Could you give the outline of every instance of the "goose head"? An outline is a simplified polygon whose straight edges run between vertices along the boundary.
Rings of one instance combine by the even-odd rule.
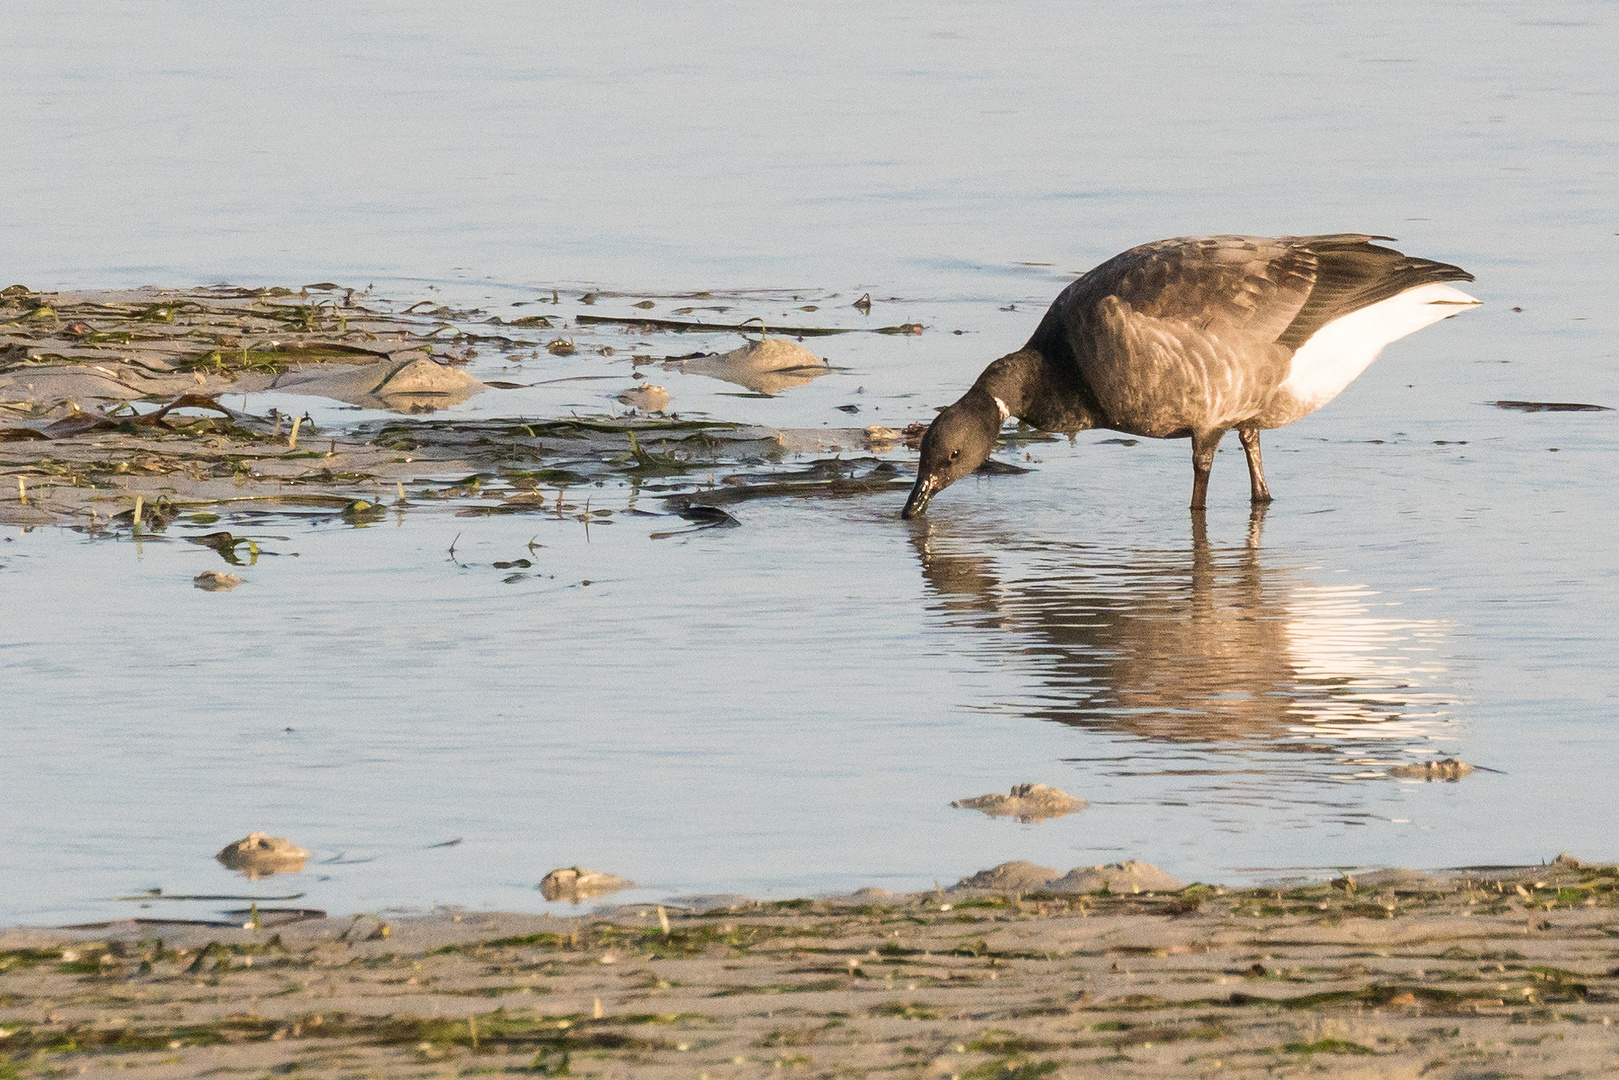
[[[924,434],[921,444],[917,479],[902,511],[902,518],[909,520],[925,513],[930,500],[940,491],[972,472],[988,458],[997,441],[1002,421],[1007,417],[1006,408],[999,400],[975,388],[955,404],[941,411]]]

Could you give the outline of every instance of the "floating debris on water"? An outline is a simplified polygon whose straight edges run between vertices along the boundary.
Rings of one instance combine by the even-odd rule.
[[[1475,770],[1474,766],[1454,758],[1446,758],[1417,764],[1396,766],[1388,770],[1389,776],[1405,779],[1419,779],[1427,781],[1440,780],[1454,782],[1470,774]]]
[[[186,538],[187,542],[213,549],[229,564],[237,566],[244,565],[237,553],[237,548],[246,545],[250,561],[245,565],[256,565],[261,552],[255,541],[244,537],[237,537],[227,531],[221,531]],[[223,587],[231,588],[242,581],[229,574],[218,574],[207,570],[196,579],[200,587],[207,588],[211,587],[201,582],[211,575],[214,580],[231,579],[231,584]],[[212,517],[212,515],[194,515],[192,521],[205,517]]]
[[[1613,411],[1611,407],[1592,404],[1565,402],[1544,402],[1509,400],[1502,400],[1491,403],[1497,408],[1527,412],[1580,412]]]
[[[662,539],[715,528],[736,528],[741,524],[736,518],[718,507],[698,504],[680,506],[677,511],[678,516],[693,523],[692,527],[680,530],[655,532],[651,534],[651,539]]]

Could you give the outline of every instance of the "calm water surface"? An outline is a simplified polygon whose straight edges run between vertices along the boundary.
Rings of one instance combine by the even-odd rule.
[[[1067,867],[1136,856],[1188,879],[1245,881],[1372,864],[1431,866],[1619,855],[1612,841],[1618,522],[1612,491],[1616,414],[1503,412],[1498,398],[1619,404],[1619,163],[1612,4],[1313,6],[834,6],[791,17],[726,6],[490,5],[444,20],[431,5],[217,10],[176,3],[48,5],[16,2],[21,17],[56,29],[0,43],[0,264],[33,288],[332,280],[494,309],[559,293],[570,317],[583,290],[769,289],[770,317],[857,325],[849,300],[870,290],[874,321],[927,324],[918,339],[853,335],[813,342],[839,370],[768,400],[693,375],[659,374],[684,414],[802,428],[924,419],[1024,337],[1070,275],[1135,242],[1184,232],[1372,230],[1474,271],[1484,308],[1398,343],[1331,407],[1265,441],[1276,505],[1252,521],[1235,440],[1218,460],[1206,529],[1190,520],[1185,443],[1117,444],[1106,431],[1027,447],[1031,475],[962,482],[919,525],[897,521],[899,498],[742,504],[739,528],[653,541],[654,520],[461,519],[423,507],[363,529],[317,518],[225,519],[268,551],[229,595],[195,591],[189,579],[222,563],[181,525],[143,543],[42,528],[0,536],[0,922],[54,923],[129,914],[205,916],[220,905],[116,902],[140,890],[213,893],[248,889],[209,856],[253,828],[291,837],[315,853],[307,872],[250,886],[339,912],[436,905],[537,909],[537,879],[558,864],[608,868],[645,885],[630,897],[927,887],[1014,857]],[[484,378],[610,377],[477,396],[449,416],[600,412],[631,377],[623,348],[615,358],[481,357]],[[1034,780],[1091,800],[1083,813],[1032,827],[950,808],[948,801]],[[1450,754],[1496,769],[1451,785],[1392,781],[1388,767]],[[658,355],[738,342],[650,339]],[[528,554],[537,565],[517,581],[490,564]],[[621,507],[631,492],[608,486],[591,497]],[[373,418],[330,408],[321,424]]]

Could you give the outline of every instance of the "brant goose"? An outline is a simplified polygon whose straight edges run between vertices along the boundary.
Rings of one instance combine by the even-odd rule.
[[[901,516],[920,516],[936,493],[977,468],[990,455],[1004,421],[1014,416],[1039,429],[1067,433],[1102,427],[1148,438],[1191,438],[1194,470],[1192,509],[1203,510],[1212,458],[1225,431],[1236,427],[1247,457],[1253,503],[1272,499],[1262,472],[1259,431],[1292,423],[1330,401],[1361,373],[1388,343],[1480,303],[1445,282],[1474,280],[1472,275],[1453,265],[1411,257],[1373,242],[1393,239],[1356,233],[1298,237],[1211,236],[1161,240],[1124,251],[1073,282],[1058,296],[1025,347],[990,364],[967,393],[937,415],[921,441],[918,476]]]

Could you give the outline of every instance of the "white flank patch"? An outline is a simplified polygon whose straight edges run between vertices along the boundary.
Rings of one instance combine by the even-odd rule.
[[[1315,333],[1294,353],[1288,377],[1279,387],[1312,410],[1332,400],[1373,362],[1386,345],[1438,321],[1479,305],[1480,301],[1443,282],[1422,285],[1332,321]]]

